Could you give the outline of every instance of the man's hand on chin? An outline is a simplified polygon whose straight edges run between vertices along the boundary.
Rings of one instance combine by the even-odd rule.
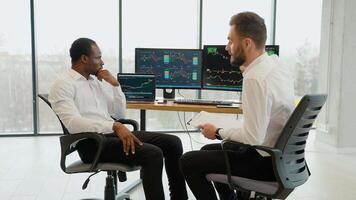
[[[101,69],[97,72],[96,76],[100,82],[101,81],[104,80],[113,86],[119,86],[119,83],[113,75],[106,69]]]

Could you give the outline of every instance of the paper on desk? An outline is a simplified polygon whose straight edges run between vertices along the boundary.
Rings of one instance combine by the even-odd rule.
[[[215,113],[211,113],[204,111],[202,111],[199,113],[186,123],[189,125],[197,127],[200,125],[207,123],[210,123],[214,125],[219,128],[227,129],[234,128],[238,128],[242,126],[242,122],[236,119],[227,118],[219,114]]]

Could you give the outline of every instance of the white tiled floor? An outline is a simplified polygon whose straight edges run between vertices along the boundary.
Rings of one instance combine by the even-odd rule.
[[[49,137],[32,137],[0,138],[0,200],[70,200],[84,198],[94,197],[98,198],[103,197],[105,174],[101,173],[91,178],[91,182],[86,190],[82,192],[81,187],[84,181],[87,177],[87,174],[80,174],[68,175],[63,173],[59,166],[59,142],[58,137],[51,136]],[[356,154],[337,154],[326,148],[316,147],[313,143],[313,137],[311,137],[307,149],[307,160],[312,174],[307,183],[297,189],[289,196],[288,200],[313,200],[356,199],[356,191],[354,190],[356,183]],[[193,141],[194,149],[198,149],[207,141],[197,133],[193,133],[192,136],[195,141]],[[191,150],[189,138],[186,134],[177,134],[182,139],[185,151]],[[132,198],[136,200],[144,199],[142,187],[139,187],[132,192]],[[128,182],[124,183],[120,183],[119,187],[122,188],[130,184],[130,182],[138,177],[138,172],[128,173]],[[165,185],[165,194],[168,200],[167,188]],[[193,195],[189,193],[190,199],[194,199]],[[163,182],[167,185],[166,176]]]

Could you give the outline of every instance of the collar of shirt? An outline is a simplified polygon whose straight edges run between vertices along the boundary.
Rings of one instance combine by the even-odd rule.
[[[70,70],[69,68],[69,74],[75,81],[80,79],[87,80],[85,77],[78,72],[71,68]],[[90,74],[88,81],[90,80],[94,80],[92,76]]]
[[[264,59],[268,57],[268,55],[266,51],[264,54],[263,52],[263,54],[259,56],[248,65],[245,69],[245,70],[242,75],[245,76],[246,76],[249,71],[255,66],[262,62]]]

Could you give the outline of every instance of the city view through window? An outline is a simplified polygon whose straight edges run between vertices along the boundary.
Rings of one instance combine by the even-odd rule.
[[[94,39],[98,44],[102,51],[105,67],[115,74],[119,72],[119,6],[117,0],[97,1],[78,0],[74,1],[37,0],[35,8],[35,20],[38,84],[38,93],[48,93],[52,83],[63,72],[70,67],[69,47],[74,40],[80,37],[88,37]],[[31,27],[30,8],[28,0],[1,0],[0,23],[2,27],[0,31],[0,85],[1,89],[0,122],[1,134],[33,134],[32,73],[31,36]],[[134,72],[135,65],[134,48],[182,48],[193,49],[198,48],[199,32],[199,24],[198,1],[184,0],[154,0],[150,1],[128,0],[122,0],[122,7],[122,72]],[[280,45],[280,58],[295,76],[295,93],[297,97],[315,91],[317,84],[317,73],[316,68],[319,63],[319,48],[322,1],[295,1],[278,1],[276,11],[276,44]],[[203,45],[226,45],[230,16],[239,12],[248,10],[253,11],[264,17],[268,32],[270,34],[272,25],[271,1],[254,1],[230,0],[224,4],[217,0],[210,0],[203,3],[202,40]],[[164,112],[148,111],[147,116],[147,130],[183,130],[179,118],[184,121],[183,117],[190,119],[195,113],[188,113]],[[39,133],[60,133],[61,129],[55,115],[45,103],[39,100]],[[201,92],[203,98],[218,99],[237,98],[237,92],[205,90]],[[197,94],[196,90],[180,90],[177,96],[181,95],[185,97],[195,98]],[[128,110],[127,117],[139,120],[139,110]],[[77,13],[85,4],[85,12]],[[271,44],[272,40],[270,35],[266,44]],[[157,90],[158,96],[162,96],[162,90]],[[100,15],[94,14],[100,11]]]

